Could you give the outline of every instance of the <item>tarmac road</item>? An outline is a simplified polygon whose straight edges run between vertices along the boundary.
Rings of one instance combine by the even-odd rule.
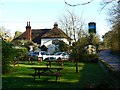
[[[103,60],[113,67],[115,71],[120,71],[120,56],[118,56],[110,54],[111,50],[103,50],[101,51],[97,54],[101,57],[99,58]]]

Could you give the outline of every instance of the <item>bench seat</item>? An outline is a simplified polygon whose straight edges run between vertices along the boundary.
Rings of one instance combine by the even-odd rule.
[[[34,78],[35,81],[35,76],[39,76],[40,79],[40,76],[56,76],[56,82],[57,80],[58,76],[60,80],[60,76],[62,76],[62,74],[56,73],[38,73],[36,74],[31,74]]]

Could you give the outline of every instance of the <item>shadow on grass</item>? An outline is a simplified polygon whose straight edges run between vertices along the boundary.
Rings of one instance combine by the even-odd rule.
[[[79,84],[80,84],[82,88],[92,88],[101,89],[110,90],[108,89],[113,88],[115,87],[111,85],[111,82],[109,82],[109,77],[105,74],[103,70],[98,63],[90,63],[92,64],[86,63],[84,66],[83,70],[81,74],[81,77],[79,79]]]
[[[27,89],[31,88],[29,89],[38,88],[43,88],[44,89],[49,88],[53,88],[53,89],[57,88],[61,89],[60,88],[66,89],[65,88],[69,89],[67,88],[72,88],[70,89],[75,88],[81,88],[79,87],[78,86],[76,83],[63,82],[59,81],[56,82],[55,80],[51,81],[51,78],[47,78],[45,77],[44,79],[44,77],[40,79],[36,79],[34,82],[33,78],[18,77],[4,77],[3,79],[3,83],[2,84],[3,90],[6,89]]]
[[[33,73],[34,71],[33,72],[29,69],[21,67],[17,68],[16,67],[17,71],[17,72],[14,73],[16,74],[6,75],[8,76],[3,76],[3,81],[2,85],[3,89],[17,89],[15,88],[26,89],[40,88],[44,89],[49,88],[55,89],[56,88],[62,89],[60,88],[64,89],[68,88],[66,89],[80,88],[82,89],[87,87],[90,88],[88,85],[93,85],[93,87],[95,87],[99,85],[102,80],[107,80],[107,78],[105,74],[101,68],[98,64],[99,63],[91,64],[93,63],[88,64],[90,63],[84,63],[86,64],[80,63],[79,66],[79,72],[77,73],[75,73],[75,68],[74,64],[67,64],[67,62],[63,70],[63,75],[60,80],[59,79],[56,83],[55,79],[56,77],[52,76],[54,77],[46,77],[42,76],[39,80],[39,78],[34,81],[32,76],[28,75],[29,73]]]

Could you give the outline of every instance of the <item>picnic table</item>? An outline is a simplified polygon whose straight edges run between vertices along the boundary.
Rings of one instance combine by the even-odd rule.
[[[56,82],[57,80],[58,76],[60,80],[60,76],[62,76],[61,70],[64,68],[60,67],[62,68],[55,68],[41,67],[33,67],[30,69],[34,69],[35,73],[34,71],[34,75],[33,73],[32,75],[34,78],[34,81],[36,76],[39,76],[40,79],[40,76],[56,76]]]

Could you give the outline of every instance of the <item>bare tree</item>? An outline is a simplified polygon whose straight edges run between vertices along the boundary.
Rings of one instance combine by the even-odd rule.
[[[69,15],[64,15],[62,19],[61,18],[59,23],[61,24],[61,28],[65,31],[66,34],[74,40],[75,43],[81,36],[84,25],[84,20],[82,18],[82,14],[80,18],[75,15],[75,14],[70,12],[70,11],[67,10],[68,14]]]
[[[78,73],[78,65],[79,57],[79,53],[77,49],[77,45],[74,45],[74,43],[78,41],[82,36],[83,31],[84,21],[82,18],[82,13],[80,18],[75,15],[75,14],[70,12],[70,11],[67,10],[68,14],[67,17],[65,14],[62,19],[60,19],[61,28],[62,28],[69,37],[73,38],[74,42],[72,48],[71,60],[71,62],[72,60],[75,65],[76,69],[76,73]]]
[[[66,18],[68,17],[64,15],[62,19],[60,19],[61,28],[64,30],[66,34],[70,37],[72,36],[70,24],[67,22],[69,22],[69,18]]]
[[[107,1],[102,0],[101,4],[102,6],[101,10],[102,10],[107,6],[112,3],[117,1],[118,4],[120,1],[120,0],[116,1],[118,0],[105,0]]]

